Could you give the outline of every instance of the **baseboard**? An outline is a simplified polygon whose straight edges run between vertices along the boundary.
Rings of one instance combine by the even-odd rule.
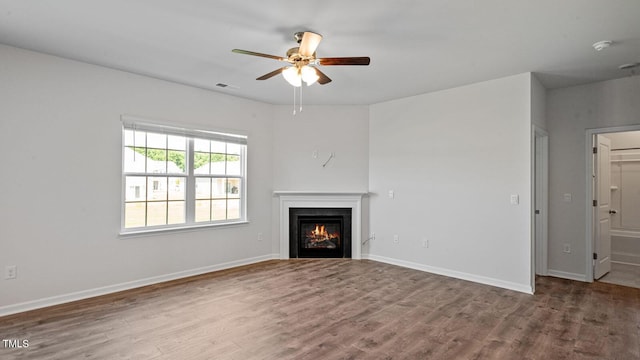
[[[0,307],[0,317],[18,313],[47,307],[85,299],[117,292],[165,282],[203,274],[261,262],[270,260],[279,259],[279,254],[270,254],[262,256],[238,260],[179,272],[158,276],[97,288],[40,299],[21,303]]]
[[[612,260],[611,263],[626,265],[640,267],[640,264],[638,263],[633,263],[620,261],[616,261]]]
[[[531,286],[477,275],[437,267],[401,260],[380,256],[368,254],[362,256],[362,258],[394,265],[435,274],[473,282],[497,287],[529,294],[533,294],[533,290]]]
[[[619,252],[612,251],[611,257],[611,261],[614,262],[630,264],[636,265],[640,265],[640,254]]]
[[[586,282],[586,277],[584,274],[580,274],[561,271],[549,269],[547,275],[549,276],[561,278],[571,280]]]

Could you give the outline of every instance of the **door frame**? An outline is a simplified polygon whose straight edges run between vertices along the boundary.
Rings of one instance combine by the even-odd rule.
[[[591,129],[586,130],[585,147],[585,152],[586,170],[585,175],[586,183],[585,212],[586,220],[585,239],[586,247],[585,245],[586,264],[585,275],[586,273],[585,281],[590,282],[594,282],[594,267],[593,258],[595,239],[594,224],[595,213],[598,209],[591,204],[595,196],[594,191],[593,180],[596,175],[594,169],[594,156],[593,151],[595,136],[601,134],[635,131],[640,131],[640,125],[623,126]]]
[[[533,239],[534,247],[532,254],[535,258],[531,261],[534,267],[532,273],[535,280],[535,275],[548,276],[548,179],[549,145],[548,132],[534,124],[533,128],[534,138],[533,161],[533,169],[532,220]],[[535,214],[535,210],[540,210],[540,214]]]

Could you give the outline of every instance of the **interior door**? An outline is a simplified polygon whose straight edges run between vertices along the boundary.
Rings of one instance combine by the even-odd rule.
[[[595,174],[595,188],[597,204],[595,213],[596,219],[595,224],[596,228],[594,232],[595,236],[594,251],[595,249],[594,264],[594,278],[599,279],[611,270],[611,239],[610,232],[611,224],[610,220],[611,200],[611,180],[610,157],[610,140],[602,135],[596,135],[597,151],[595,158],[595,165],[596,169]]]

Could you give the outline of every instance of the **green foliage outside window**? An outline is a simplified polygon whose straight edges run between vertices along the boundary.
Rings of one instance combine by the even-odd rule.
[[[152,160],[161,161],[167,161],[175,163],[184,173],[186,167],[185,153],[182,151],[178,151],[159,149],[154,149],[139,147],[128,147],[134,150],[138,153]],[[198,168],[210,162],[225,162],[225,154],[213,153],[194,153],[194,168]],[[240,156],[233,155],[228,155],[228,161],[238,161]]]

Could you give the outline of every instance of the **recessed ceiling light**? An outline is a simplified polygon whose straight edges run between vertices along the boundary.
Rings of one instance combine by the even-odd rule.
[[[596,51],[600,51],[609,47],[613,44],[613,42],[609,40],[604,40],[595,43],[592,45],[593,47]]]

